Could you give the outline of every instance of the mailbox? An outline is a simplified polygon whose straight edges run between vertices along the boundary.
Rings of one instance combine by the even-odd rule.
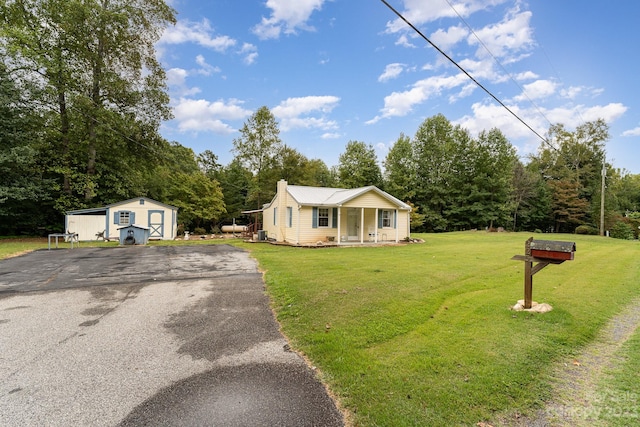
[[[532,240],[530,244],[531,256],[542,259],[565,260],[574,260],[574,253],[576,250],[576,246],[575,242],[554,241],[544,240]]]

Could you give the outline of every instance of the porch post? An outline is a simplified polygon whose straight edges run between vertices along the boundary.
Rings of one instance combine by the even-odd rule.
[[[337,221],[337,238],[336,236],[337,241],[337,245],[340,245],[341,243],[341,206],[338,206],[337,211],[338,218]]]
[[[379,213],[379,209],[377,208],[375,209],[374,226],[374,242],[377,243],[378,241],[378,225],[379,217],[378,219]]]
[[[360,230],[361,244],[364,244],[364,208],[361,208],[361,215]]]
[[[399,239],[399,219],[398,214],[399,212],[397,208],[395,210],[395,216],[394,218],[396,235],[395,242],[398,243]]]

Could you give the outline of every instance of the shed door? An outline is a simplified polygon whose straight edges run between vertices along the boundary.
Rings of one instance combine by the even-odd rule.
[[[148,214],[149,214],[149,222],[148,220],[149,228],[149,238],[164,238],[164,211],[160,210],[150,210]]]

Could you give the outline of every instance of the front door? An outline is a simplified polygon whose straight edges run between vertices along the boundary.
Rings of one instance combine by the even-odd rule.
[[[360,240],[359,234],[360,226],[360,213],[358,209],[354,208],[349,208],[347,212],[347,232],[348,240],[352,241],[355,240]]]
[[[150,239],[155,238],[163,238],[164,229],[164,211],[160,210],[149,210],[149,232],[150,230],[149,237]]]

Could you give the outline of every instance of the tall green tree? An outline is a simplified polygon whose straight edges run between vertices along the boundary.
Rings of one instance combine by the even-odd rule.
[[[444,115],[439,114],[425,120],[419,127],[413,139],[415,161],[416,165],[415,204],[420,208],[425,220],[425,231],[446,231],[450,226],[445,212],[450,206],[451,181],[456,172],[452,166],[453,153],[455,152],[455,138],[454,127]]]
[[[513,170],[517,161],[516,149],[498,128],[494,128],[488,131],[482,131],[478,137],[477,154],[473,180],[477,192],[476,196],[479,207],[475,212],[475,217],[473,221],[479,226],[483,225],[491,228],[495,225],[508,226],[510,222],[512,185]]]
[[[30,108],[23,98],[23,91],[18,88],[4,65],[0,62],[0,235],[15,235],[24,233],[35,234],[39,227],[50,222],[55,213],[52,209],[53,190],[55,183],[44,175],[43,163],[39,155],[39,148],[42,143],[42,124],[41,116]]]
[[[244,124],[240,131],[241,136],[233,140],[233,150],[237,159],[254,174],[255,184],[251,198],[256,201],[256,205],[259,209],[262,203],[269,199],[275,192],[276,183],[278,179],[272,172],[279,166],[277,160],[282,148],[282,143],[279,135],[280,131],[275,117],[267,107],[263,106],[258,109]]]
[[[159,201],[178,207],[179,222],[187,229],[194,227],[214,227],[226,212],[224,197],[220,183],[213,177],[208,175],[199,167],[198,158],[191,149],[176,143],[171,143],[163,150],[164,155],[158,162],[157,166],[150,172],[145,185],[148,196]]]
[[[175,12],[163,0],[9,0],[0,5],[0,37],[20,80],[40,83],[43,90],[32,101],[33,107],[49,112],[47,140],[52,161],[50,171],[61,178],[61,192],[58,204],[60,210],[100,203],[104,200],[100,193],[107,183],[117,181],[110,178],[115,165],[108,164],[110,153],[134,154],[144,144],[148,153],[152,152],[159,123],[170,117],[164,72],[156,58],[154,45],[167,25],[175,22]]]
[[[338,169],[340,185],[347,188],[354,188],[373,185],[378,187],[382,187],[382,175],[373,146],[364,143],[360,141],[349,141],[346,146],[345,151],[340,155]]]
[[[384,174],[385,190],[400,200],[407,201],[413,200],[415,196],[416,180],[416,165],[413,153],[413,148],[410,137],[401,134],[389,151],[384,161],[384,166],[385,170]]]
[[[551,126],[548,133],[549,143],[542,146],[536,156],[532,157],[531,162],[540,170],[549,186],[553,200],[555,224],[554,229],[558,231],[573,232],[576,225],[587,224],[595,226],[599,215],[599,204],[594,202],[594,197],[598,196],[601,183],[601,172],[605,158],[604,145],[609,138],[608,125],[600,119],[595,121],[582,124],[573,131],[566,129],[564,125],[558,124]]]

